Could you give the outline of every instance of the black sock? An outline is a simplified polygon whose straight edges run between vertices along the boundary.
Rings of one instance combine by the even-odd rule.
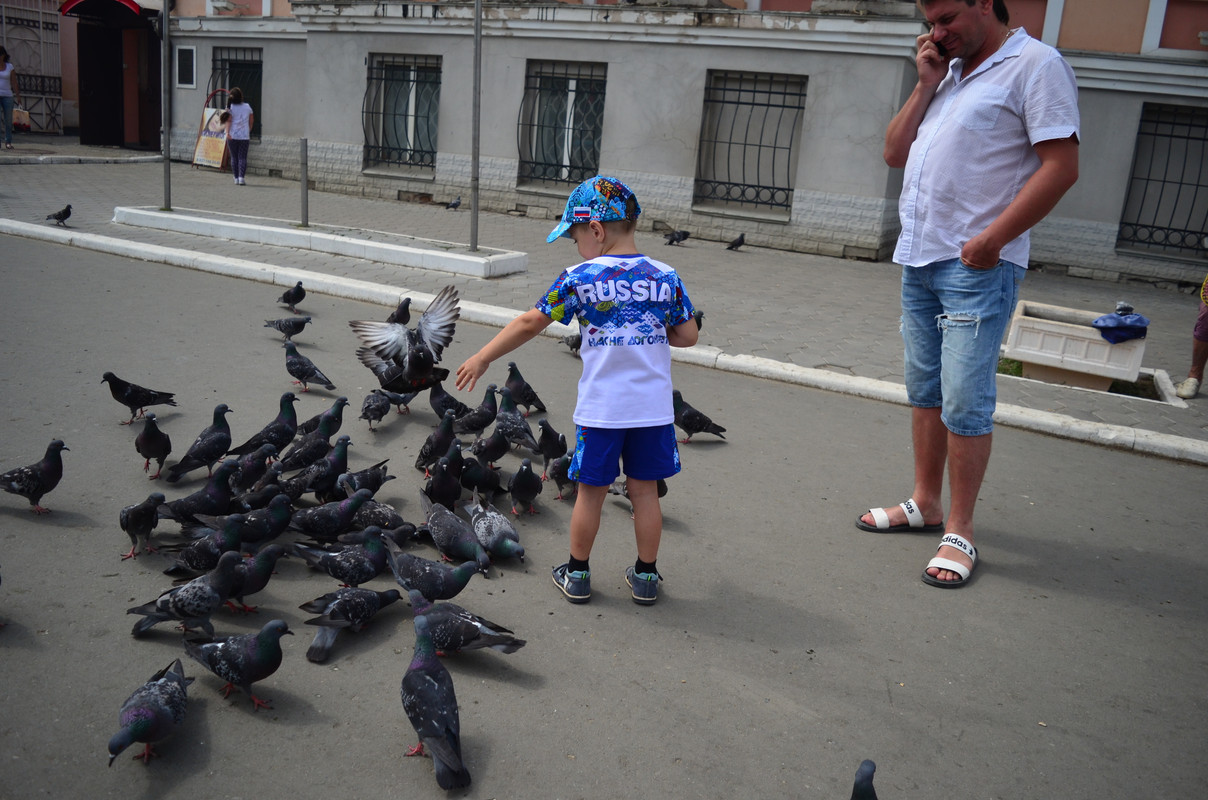
[[[636,574],[648,573],[658,575],[655,562],[645,562],[638,558],[635,563],[634,569]]]
[[[585,572],[589,571],[588,560],[579,560],[570,555],[568,563],[568,572],[577,572],[581,571]]]

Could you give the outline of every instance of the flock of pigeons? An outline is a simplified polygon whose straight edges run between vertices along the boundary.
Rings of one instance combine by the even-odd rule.
[[[339,435],[348,398],[338,396],[329,408],[307,421],[297,420],[294,391],[282,393],[276,417],[244,442],[233,446],[226,403],[215,406],[211,420],[177,461],[164,469],[174,446],[149,406],[177,406],[173,393],[144,388],[107,372],[102,377],[114,399],[131,412],[122,425],[143,421],[134,443],[150,478],[175,484],[203,466],[210,474],[201,488],[170,500],[159,490],[119,511],[119,524],[132,543],[121,559],[134,559],[143,551],[168,555],[166,574],[178,579],[172,587],[126,613],[139,616],[131,635],[141,638],[162,622],[175,622],[184,632],[183,653],[224,681],[224,698],[238,688],[257,710],[272,704],[253,692],[253,685],[275,674],[282,661],[281,637],[294,634],[283,619],[271,619],[256,633],[216,637],[211,616],[227,605],[234,611],[255,611],[244,600],[267,586],[280,557],[294,557],[339,581],[339,587],[299,606],[317,631],[306,656],[313,663],[328,661],[340,630],[360,631],[378,613],[406,595],[414,613],[415,645],[400,688],[404,711],[420,739],[407,755],[431,754],[438,785],[445,790],[468,786],[472,779],[461,754],[460,719],[452,678],[439,655],[484,647],[511,654],[526,644],[510,630],[451,602],[476,573],[487,574],[493,560],[525,557],[515,525],[492,502],[506,491],[513,515],[537,513],[534,504],[548,478],[556,484],[558,501],[574,483],[566,475],[570,460],[566,438],[543,417],[535,434],[526,416],[547,409],[512,361],[504,387],[489,384],[479,407],[466,406],[442,388],[449,371],[438,366],[460,314],[456,289],[443,288],[412,328],[408,297],[383,321],[358,320],[348,323],[360,342],[357,359],[375,374],[381,386],[364,398],[360,416],[373,432],[393,406],[402,415],[423,391],[440,421],[422,445],[414,465],[427,478],[419,497],[425,520],[418,525],[406,522],[394,507],[373,498],[389,476],[385,460],[356,472],[348,467],[349,435]],[[135,742],[145,745],[137,757],[150,762],[154,744],[169,736],[184,720],[190,683],[179,658],[153,675],[120,706],[118,731],[109,742],[110,763]],[[284,336],[286,370],[305,393],[312,382],[333,391],[336,387],[291,341],[312,321],[296,310],[307,294],[300,281],[278,298],[295,316],[264,323]],[[53,440],[41,461],[0,474],[0,488],[27,498],[34,514],[50,513],[40,502],[62,479],[64,442]],[[687,436],[706,432],[724,438],[724,429],[687,403],[674,391],[676,423]],[[853,798],[874,798],[871,761],[858,774]],[[378,591],[360,586],[390,569],[401,590]],[[496,463],[515,449],[525,456],[506,482]],[[163,521],[177,523],[179,531],[158,546],[152,546],[152,535]],[[430,540],[447,564],[411,552],[413,543]],[[532,465],[541,458],[542,475]]]

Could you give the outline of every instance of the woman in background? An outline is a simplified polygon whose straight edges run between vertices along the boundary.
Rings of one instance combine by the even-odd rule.
[[[20,100],[19,86],[14,66],[9,60],[9,54],[4,47],[0,45],[0,122],[2,122],[3,146],[7,149],[12,150],[12,126],[14,105]]]
[[[232,171],[236,185],[245,185],[245,175],[247,167],[247,158],[250,141],[250,132],[252,127],[254,116],[252,107],[244,101],[243,94],[239,86],[230,90],[228,110],[230,115],[227,121],[227,139]]]

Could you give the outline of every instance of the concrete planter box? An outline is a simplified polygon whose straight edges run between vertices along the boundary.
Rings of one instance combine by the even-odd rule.
[[[1023,377],[1055,383],[1106,391],[1113,380],[1136,381],[1139,374],[1146,341],[1142,338],[1116,344],[1109,343],[1092,324],[1101,313],[1020,300],[1017,304],[1008,333],[1005,356],[1023,362]]]

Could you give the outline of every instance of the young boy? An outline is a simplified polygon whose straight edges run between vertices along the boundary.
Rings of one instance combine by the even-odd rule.
[[[580,184],[570,195],[562,219],[546,239],[549,243],[562,236],[573,239],[584,262],[565,270],[536,305],[507,325],[495,338],[456,370],[456,386],[470,391],[492,362],[527,342],[555,320],[567,324],[577,317],[582,335],[581,355],[583,366],[575,412],[576,443],[569,474],[579,484],[571,520],[569,561],[553,569],[553,582],[572,603],[586,603],[591,596],[588,559],[600,524],[602,505],[623,461],[628,495],[632,503],[638,558],[625,574],[634,602],[648,606],[657,600],[660,576],[655,564],[663,526],[656,482],[680,471],[673,419],[670,347],[689,347],[697,343],[698,331],[693,308],[680,279],[672,267],[639,254],[633,238],[640,207],[631,189],[616,178],[597,176]]]

